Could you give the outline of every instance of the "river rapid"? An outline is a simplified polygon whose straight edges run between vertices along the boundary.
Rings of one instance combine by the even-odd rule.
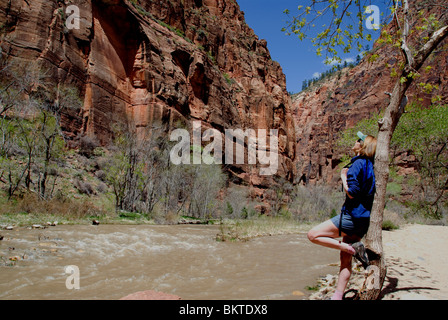
[[[0,300],[32,299],[51,300],[79,299],[86,300],[115,300],[137,291],[152,290],[173,294],[187,300],[277,300],[304,299],[308,294],[305,286],[314,286],[318,277],[337,272],[337,267],[328,265],[338,261],[340,255],[337,251],[314,245],[307,240],[305,233],[259,237],[245,242],[219,242],[214,239],[219,230],[219,226],[187,225],[60,225],[44,229],[18,228],[14,230],[1,230],[4,239],[0,242],[0,255],[2,259],[0,269]],[[75,266],[79,271],[79,289],[74,288],[76,273],[66,271],[66,266]]]

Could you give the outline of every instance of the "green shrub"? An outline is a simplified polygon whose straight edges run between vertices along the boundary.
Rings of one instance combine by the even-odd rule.
[[[386,190],[389,195],[394,196],[399,196],[402,190],[402,189],[401,185],[395,182],[391,182],[387,184]]]
[[[398,227],[400,226],[398,226],[391,221],[389,220],[384,220],[382,226],[382,230],[389,231],[395,230],[400,228]]]

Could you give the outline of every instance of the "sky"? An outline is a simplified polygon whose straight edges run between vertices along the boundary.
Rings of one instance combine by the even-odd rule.
[[[303,80],[308,80],[331,68],[331,66],[324,64],[325,54],[321,56],[317,56],[315,46],[314,48],[309,40],[300,41],[295,35],[288,36],[280,30],[287,25],[288,16],[282,12],[288,8],[291,12],[290,17],[293,13],[297,13],[297,6],[311,1],[297,0],[237,0],[240,7],[245,14],[246,23],[251,27],[259,38],[267,40],[268,46],[272,59],[280,63],[286,78],[288,92],[296,93],[301,91]],[[359,52],[353,49],[353,52],[342,57],[340,57],[354,63]],[[371,37],[377,38],[380,32],[374,32]],[[373,47],[372,41],[369,48]]]

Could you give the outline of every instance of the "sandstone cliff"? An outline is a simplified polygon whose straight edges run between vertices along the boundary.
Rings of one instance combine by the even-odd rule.
[[[125,0],[96,0],[50,1],[0,0],[0,24],[3,30],[1,42],[2,52],[10,56],[38,62],[49,73],[56,83],[74,85],[79,88],[84,102],[81,110],[68,110],[63,117],[63,128],[70,139],[85,135],[96,137],[104,146],[109,143],[113,135],[112,124],[122,122],[131,122],[138,128],[147,128],[159,120],[169,124],[171,128],[180,123],[189,124],[193,119],[202,121],[204,129],[211,127],[223,131],[228,128],[255,129],[278,129],[280,154],[279,175],[291,181],[294,179],[295,135],[290,99],[286,90],[285,77],[279,64],[271,59],[265,40],[260,40],[246,23],[237,3],[232,0],[179,0],[175,1]],[[261,188],[269,187],[270,177],[260,176],[256,168],[246,165],[226,166],[240,181]],[[76,5],[80,12],[80,29],[70,29],[67,24],[68,15],[66,9],[68,5]]]

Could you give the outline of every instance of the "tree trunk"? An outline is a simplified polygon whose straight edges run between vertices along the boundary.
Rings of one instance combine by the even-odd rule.
[[[383,252],[382,241],[382,232],[383,214],[386,198],[386,188],[389,176],[389,161],[390,143],[393,132],[403,112],[404,106],[401,102],[407,100],[403,98],[408,85],[403,84],[398,81],[392,94],[391,100],[383,118],[379,122],[379,131],[377,139],[377,149],[375,159],[376,192],[371,215],[370,226],[366,238],[366,247],[371,253],[369,256],[373,268],[378,268],[376,274],[375,282],[372,288],[361,293],[361,299],[366,300],[376,299],[379,295],[387,272],[387,268]]]
[[[397,81],[388,106],[385,111],[384,117],[378,122],[379,126],[379,131],[377,141],[377,149],[375,159],[376,192],[371,214],[370,226],[366,238],[366,247],[368,251],[371,262],[372,268],[378,268],[376,274],[375,283],[366,290],[360,293],[360,299],[365,300],[369,300],[378,299],[387,273],[387,268],[382,245],[382,229],[383,215],[386,198],[386,188],[389,175],[389,161],[390,143],[393,133],[404,110],[405,104],[403,100],[406,92],[414,78],[408,76],[411,71],[415,72],[419,70],[427,58],[434,50],[442,40],[446,38],[448,34],[448,26],[444,26],[433,34],[429,41],[423,46],[411,60],[407,59],[408,63]],[[407,81],[400,81],[404,77]]]

